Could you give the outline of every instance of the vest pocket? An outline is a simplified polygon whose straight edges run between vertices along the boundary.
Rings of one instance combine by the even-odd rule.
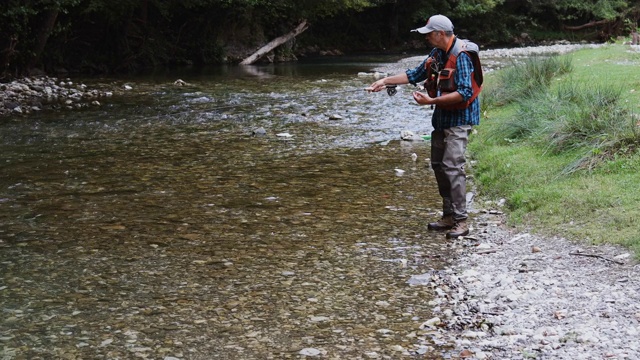
[[[439,72],[438,81],[438,86],[439,90],[443,93],[449,93],[457,90],[457,88],[454,80],[455,68],[445,68]]]

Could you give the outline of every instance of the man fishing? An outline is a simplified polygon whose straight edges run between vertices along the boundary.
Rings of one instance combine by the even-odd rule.
[[[482,84],[482,71],[478,56],[478,46],[470,41],[459,39],[453,34],[454,27],[450,19],[442,15],[434,15],[427,21],[426,25],[413,31],[426,35],[426,40],[434,47],[427,58],[418,66],[405,72],[377,80],[367,90],[375,92],[385,89],[388,85],[411,84],[416,85],[424,80],[426,92],[413,91],[413,97],[418,104],[436,106],[432,116],[431,153],[431,165],[436,177],[439,193],[443,200],[442,217],[438,220],[428,224],[428,230],[447,231],[446,238],[454,238],[469,235],[468,217],[466,203],[466,191],[465,154],[469,136],[474,125],[479,125],[480,117],[480,107],[478,95]]]

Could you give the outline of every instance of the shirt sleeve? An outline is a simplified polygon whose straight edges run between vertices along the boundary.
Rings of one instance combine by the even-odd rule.
[[[462,95],[465,101],[467,101],[473,96],[472,81],[473,64],[468,54],[461,52],[458,57],[456,67],[455,77],[454,80],[456,84],[458,92]]]
[[[410,69],[406,70],[406,74],[408,79],[411,84],[415,86],[419,82],[425,80],[426,80],[427,74],[425,66],[426,62],[428,58],[427,57],[420,65],[413,69]]]

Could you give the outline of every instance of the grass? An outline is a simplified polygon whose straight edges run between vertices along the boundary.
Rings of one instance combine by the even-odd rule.
[[[526,59],[523,64],[516,64],[499,72],[495,79],[495,86],[488,86],[483,95],[483,110],[493,106],[502,106],[536,94],[540,88],[544,88],[548,87],[554,76],[564,74],[570,72],[572,67],[571,58],[547,57],[534,58]]]
[[[469,146],[470,154],[477,162],[473,172],[482,196],[506,198],[510,224],[548,235],[558,235],[592,244],[613,243],[628,247],[640,256],[640,176],[640,77],[637,69],[640,64],[640,53],[630,51],[626,45],[614,44],[599,48],[581,50],[568,55],[546,58],[537,58],[488,75],[482,97],[483,119]]]

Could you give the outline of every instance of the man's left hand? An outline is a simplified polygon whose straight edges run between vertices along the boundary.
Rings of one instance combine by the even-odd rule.
[[[434,98],[430,97],[427,93],[423,93],[418,91],[414,91],[413,93],[413,97],[416,102],[421,105],[430,105],[434,103]]]

